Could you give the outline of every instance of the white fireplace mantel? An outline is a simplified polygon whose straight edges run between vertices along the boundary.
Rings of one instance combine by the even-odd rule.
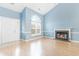
[[[71,41],[71,28],[57,28],[59,29],[54,29],[54,39],[55,37],[55,32],[58,31],[69,31],[69,41]]]

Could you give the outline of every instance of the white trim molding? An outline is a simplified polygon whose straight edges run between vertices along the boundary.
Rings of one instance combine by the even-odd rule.
[[[43,38],[42,34],[41,36],[37,36],[29,38],[30,39],[22,40],[23,41],[28,41],[37,40],[41,38]]]
[[[78,43],[79,43],[79,41],[75,40],[71,40],[71,42]]]
[[[79,34],[79,32],[70,32],[73,34]]]

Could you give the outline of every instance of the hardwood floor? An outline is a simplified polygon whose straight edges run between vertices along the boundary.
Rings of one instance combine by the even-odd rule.
[[[29,41],[18,41],[10,43],[7,44],[9,45],[1,47],[0,50],[0,56],[79,56],[79,43],[68,42],[66,41],[56,40],[45,38],[41,38],[41,39]]]

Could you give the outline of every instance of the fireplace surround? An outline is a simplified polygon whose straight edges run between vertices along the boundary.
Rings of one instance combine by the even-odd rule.
[[[71,36],[70,29],[54,29],[54,38],[57,39],[69,41],[71,41]]]

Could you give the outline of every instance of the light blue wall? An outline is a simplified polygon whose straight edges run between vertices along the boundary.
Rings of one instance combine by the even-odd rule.
[[[31,34],[31,17],[34,15],[38,15],[42,21],[43,24],[43,16],[36,12],[26,7],[25,7],[22,13],[21,14],[21,29],[22,27],[21,32],[21,39],[27,39],[32,37]],[[42,30],[43,32],[43,28],[42,26]]]
[[[46,36],[53,37],[54,35],[54,29],[61,28],[71,28],[71,31],[74,32],[79,32],[79,4],[71,3],[73,4],[69,3],[70,4],[66,3],[62,3],[64,4],[60,4],[56,6],[56,7],[46,14],[44,18],[45,18],[44,23],[44,35]],[[79,34],[77,33],[72,33],[72,40],[79,40]]]
[[[25,28],[25,25],[24,25],[26,17],[26,9],[24,8],[22,12],[20,14],[20,39],[23,39],[21,38],[25,39],[25,38],[24,34],[25,35],[23,32]]]
[[[20,13],[16,12],[6,8],[0,7],[0,16],[2,16],[7,17],[20,19]]]
[[[26,7],[27,8],[23,8],[25,9],[20,13],[13,11],[12,10],[1,7],[0,8],[0,16],[2,16],[14,18],[19,19],[20,17],[20,21],[21,25],[20,23],[21,38],[26,39],[31,37],[31,33],[30,35],[31,29],[31,16],[33,15],[37,15],[41,18],[42,22],[42,34],[43,34],[50,37],[54,36],[54,29],[57,28],[71,28],[71,31],[74,32],[79,32],[79,4],[75,3],[76,4],[67,4],[69,3],[66,4],[62,3],[64,4],[60,4],[58,5],[48,13],[44,16],[40,15],[40,14]],[[79,40],[79,34],[77,33],[72,33],[72,40]]]
[[[40,14],[26,7],[25,7],[21,13],[16,12],[12,10],[6,8],[0,7],[0,16],[8,17],[13,18],[19,19],[20,21],[20,38],[22,39],[26,39],[31,38],[31,33],[30,35],[31,31],[31,16],[36,15],[38,15],[41,19],[43,24],[43,16]],[[43,32],[43,28],[42,26],[42,30]],[[43,33],[42,32],[42,34],[43,34]]]

